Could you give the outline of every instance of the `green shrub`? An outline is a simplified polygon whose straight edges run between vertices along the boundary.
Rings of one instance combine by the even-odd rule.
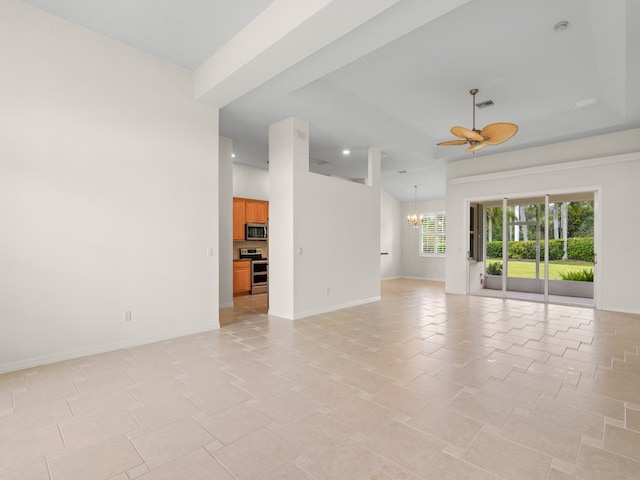
[[[568,238],[567,247],[568,258],[577,260],[581,260],[589,262],[594,262],[594,247],[593,238]]]
[[[509,241],[508,244],[508,249],[509,257],[513,259],[526,259],[524,241]]]
[[[519,243],[523,244],[522,245],[523,259],[536,259],[536,241],[524,241]],[[545,243],[541,242],[541,259],[544,254],[544,244]]]
[[[560,276],[561,276],[563,280],[581,281],[590,282],[594,282],[594,273],[593,269],[581,269],[583,270],[565,272],[567,273],[560,272]]]
[[[564,243],[562,239],[550,239],[549,242],[549,260],[561,260],[563,256],[564,250]],[[544,246],[544,242],[542,242],[542,246]],[[543,253],[540,257],[544,257]]]
[[[486,253],[487,257],[492,258],[497,258],[502,257],[502,242],[500,241],[490,241],[492,242],[487,242],[486,247]]]
[[[580,260],[590,262],[594,262],[593,242],[593,238],[569,238],[567,242],[568,259],[575,260]],[[534,260],[536,257],[536,240],[530,240],[528,241],[508,241],[508,250],[509,258]],[[563,258],[564,250],[564,241],[561,239],[551,239],[549,242],[549,261],[560,260]],[[502,258],[502,241],[487,242],[486,254],[488,258]],[[544,261],[544,247],[545,241],[540,241],[540,259]]]
[[[498,262],[493,262],[491,263],[487,263],[486,268],[486,274],[489,275],[502,275],[502,263]]]

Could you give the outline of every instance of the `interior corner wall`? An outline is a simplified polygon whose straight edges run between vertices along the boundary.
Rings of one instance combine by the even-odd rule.
[[[402,276],[402,229],[404,217],[403,218],[402,203],[394,197],[381,190],[380,207],[380,275],[382,280],[398,278]]]
[[[243,164],[233,163],[233,196],[237,197],[269,201],[269,170]]]
[[[336,178],[308,172],[308,137],[313,134],[305,121],[291,118],[270,126],[270,240],[269,244],[270,272],[270,314],[294,320],[312,315],[373,301],[380,300],[380,187],[363,185]]]
[[[507,198],[529,193],[540,194],[567,191],[593,191],[596,186],[601,193],[595,222],[601,221],[601,234],[597,244],[596,286],[599,286],[597,309],[636,313],[640,313],[640,297],[637,293],[637,272],[640,266],[635,253],[640,232],[640,225],[636,222],[640,193],[637,184],[640,177],[640,129],[626,131],[524,150],[480,157],[447,164],[447,225],[446,292],[451,293],[466,294],[466,257],[468,233],[465,229],[467,201]]]
[[[233,307],[233,211],[233,185],[234,181],[232,155],[233,151],[233,140],[220,135],[219,142],[219,256],[219,308],[226,308]]]
[[[0,57],[3,63],[0,96],[0,259],[0,373],[201,331],[218,328],[218,110],[194,103],[192,73],[15,0],[0,2]],[[126,311],[131,312],[131,321],[124,321]]]
[[[419,229],[415,229],[406,223],[406,216],[413,213],[415,209],[415,202],[405,203],[402,206],[404,214],[403,218],[402,239],[402,277],[438,281],[445,281],[445,270],[446,258],[443,256],[420,256],[420,234]],[[418,202],[418,214],[436,213],[443,212],[447,215],[447,227],[449,227],[449,222],[448,213],[445,208],[445,199],[435,199],[431,200]],[[449,247],[449,235],[447,235],[447,250]]]
[[[295,256],[295,317],[299,318],[373,301],[380,300],[380,188],[354,183],[341,179],[313,173],[308,173],[296,183],[295,226],[296,249],[302,249],[303,253]]]

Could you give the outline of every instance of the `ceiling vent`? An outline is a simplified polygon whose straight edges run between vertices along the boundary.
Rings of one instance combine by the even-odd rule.
[[[492,100],[487,100],[487,101],[476,103],[475,106],[480,109],[487,108],[495,105],[494,101]]]
[[[316,158],[310,157],[309,159],[310,163],[317,165],[323,165],[331,162],[324,160]]]

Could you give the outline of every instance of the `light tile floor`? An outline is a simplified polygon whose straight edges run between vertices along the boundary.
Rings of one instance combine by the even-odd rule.
[[[236,299],[236,309],[222,312],[224,327],[216,331],[41,367],[0,376],[0,480],[10,480],[323,479],[510,479],[595,479],[640,479],[640,316],[563,306],[482,297],[445,295],[440,283],[409,280],[383,281],[382,301],[292,322],[265,315],[264,295]]]

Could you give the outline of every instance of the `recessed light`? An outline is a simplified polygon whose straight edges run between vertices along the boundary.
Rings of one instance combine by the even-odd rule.
[[[342,152],[343,156],[344,154],[345,156],[350,154],[350,150],[348,149],[343,149]]]
[[[237,157],[236,156],[235,153],[232,153],[231,156],[233,158]]]
[[[569,22],[565,20],[559,22],[554,25],[553,29],[556,33],[560,33],[565,31],[568,27],[569,26]]]

